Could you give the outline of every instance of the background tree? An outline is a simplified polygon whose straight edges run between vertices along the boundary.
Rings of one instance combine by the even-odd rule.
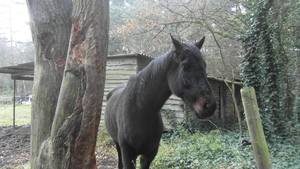
[[[270,41],[269,23],[268,18],[268,13],[274,2],[275,1],[269,1],[268,3],[264,3],[264,1],[261,1],[260,4],[253,5],[253,9],[255,10],[253,19],[252,29],[250,29],[242,40],[244,49],[246,53],[244,56],[242,72],[245,86],[249,86],[254,87],[258,95],[258,103],[262,109],[264,101],[263,92],[263,88],[264,84],[268,84],[263,81],[266,77],[271,71],[275,71],[272,78],[267,76],[269,85],[266,89],[268,94],[268,92],[274,92],[275,96],[273,96],[274,101],[273,106],[278,105],[278,95],[277,80],[278,70],[274,70],[275,66],[276,62],[272,60],[273,54],[272,45],[273,45]],[[271,61],[273,65],[268,66],[268,72],[265,68],[267,67],[266,63],[270,64]],[[270,120],[270,114],[265,114]],[[269,86],[272,89],[268,90]],[[265,58],[262,56],[265,55]]]
[[[292,121],[291,116],[296,117],[298,113],[293,110],[294,100],[295,98],[292,91],[295,91],[295,82],[293,79],[297,54],[292,49],[298,49],[295,43],[292,33],[295,28],[293,25],[300,23],[294,22],[290,22],[295,15],[291,15],[291,13],[299,11],[294,9],[294,5],[299,5],[299,1],[283,1],[279,2],[270,0],[268,1],[259,1],[259,3],[248,2],[243,4],[248,11],[250,18],[248,18],[249,25],[253,25],[242,36],[243,48],[245,52],[244,56],[244,60],[242,65],[242,69],[245,85],[255,87],[257,92],[260,105],[260,110],[262,114],[265,128],[268,134],[281,134],[294,133],[288,130],[294,127],[287,127]]]
[[[118,42],[114,47],[118,53],[126,53],[126,51],[131,51],[131,53],[145,53],[150,56],[154,57],[158,56],[170,48],[168,41],[168,34],[171,33],[183,40],[193,42],[201,36],[205,35],[207,39],[203,49],[208,65],[208,75],[215,76],[226,80],[242,79],[245,86],[251,86],[256,89],[259,106],[262,114],[265,127],[270,133],[291,133],[283,130],[294,128],[292,127],[283,127],[292,124],[298,124],[292,119],[298,119],[299,113],[296,102],[299,102],[299,91],[296,78],[297,66],[299,54],[297,44],[299,44],[299,39],[295,33],[299,28],[299,22],[296,16],[299,16],[299,0],[287,0],[283,1],[263,0],[258,1],[232,0],[225,1],[175,0],[171,2],[166,0],[158,1],[147,1],[133,0],[129,3],[125,3],[117,8],[126,10],[129,13],[122,17],[122,22],[116,22],[116,20],[112,20],[110,35],[114,42]]]
[[[26,26],[27,24],[23,17],[26,17],[27,11],[25,7],[26,2],[21,0],[10,0],[5,2],[0,2],[0,18],[1,22],[0,31],[0,61],[1,59],[0,67],[11,66],[31,61],[33,61],[34,57],[34,47],[32,43],[28,38],[28,34],[30,31]],[[12,96],[13,92],[13,84],[10,75],[5,74],[1,74],[0,79],[0,87],[1,95],[7,97]],[[16,94],[19,95],[31,94],[33,81],[17,81]]]
[[[9,49],[10,49],[6,42],[7,40],[6,38],[2,37],[0,39],[0,60],[3,62],[0,62],[0,67],[8,66],[8,59],[7,59],[9,55]],[[8,94],[12,87],[12,83],[10,83],[10,76],[8,75],[1,75],[0,78],[0,82],[1,86],[0,86],[2,94],[3,93]]]
[[[70,1],[72,0],[61,0],[50,3],[46,0],[39,1],[33,0],[28,0],[27,2],[31,19],[31,26],[34,42],[36,49],[34,90],[33,97],[31,131],[31,156],[32,160],[31,164],[32,168],[96,168],[95,153],[96,138],[100,117],[104,85],[108,38],[109,14],[108,16],[109,1],[100,1],[94,0],[87,3],[82,0]]]
[[[115,47],[119,53],[126,53],[127,50],[133,53],[144,53],[155,58],[160,55],[165,51],[170,49],[169,36],[170,33],[184,41],[194,42],[205,35],[207,38],[204,48],[206,58],[209,63],[209,68],[214,67],[214,69],[210,69],[209,73],[216,74],[221,77],[225,77],[226,72],[232,75],[232,70],[224,71],[227,66],[233,69],[237,78],[239,75],[237,67],[239,63],[239,42],[234,39],[236,35],[236,31],[230,30],[228,24],[226,22],[224,14],[233,13],[231,9],[233,5],[224,2],[218,3],[214,3],[210,1],[206,2],[195,0],[186,1],[178,0],[170,2],[168,1],[145,1],[135,0],[123,6],[121,11],[127,11],[128,14],[124,16],[122,22],[118,22],[112,18],[110,37],[112,42],[118,42],[119,45]],[[213,20],[211,16],[215,12],[215,18],[222,16],[220,23],[216,23],[216,19]],[[111,11],[112,15],[123,16],[123,13],[119,15],[117,10]],[[216,7],[225,8],[221,13]],[[216,44],[219,44],[219,50],[215,50]]]

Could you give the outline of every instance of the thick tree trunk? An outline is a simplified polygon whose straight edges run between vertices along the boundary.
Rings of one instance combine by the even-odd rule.
[[[59,98],[56,114],[52,128],[50,149],[53,154],[53,160],[50,161],[50,168],[66,168],[77,169],[87,168],[89,169],[96,168],[95,149],[97,134],[101,115],[103,92],[104,88],[106,60],[108,43],[109,1],[101,1],[94,0],[87,3],[82,0],[74,1],[73,12],[73,19],[72,30],[69,49],[69,54],[65,70],[65,74]]]
[[[274,0],[269,0],[265,5],[260,7],[259,12],[257,15],[257,21],[253,24],[251,34],[248,38],[244,40],[243,48],[244,48],[246,54],[245,54],[243,62],[247,64],[247,68],[246,70],[242,70],[243,72],[241,73],[248,75],[252,74],[251,75],[255,74],[255,78],[252,77],[244,79],[244,86],[247,87],[254,87],[255,90],[257,95],[258,103],[259,107],[262,108],[265,106],[261,103],[264,103],[263,99],[263,95],[262,86],[264,85],[261,79],[265,78],[262,71],[261,70],[261,59],[259,55],[259,49],[262,43],[264,46],[266,54],[270,53],[271,52],[268,48],[270,44],[270,42],[268,42],[269,38],[265,39],[268,35],[268,26],[267,15],[269,10],[272,6],[274,2]],[[263,42],[260,41],[260,38],[262,38]]]
[[[36,50],[35,63],[35,69],[33,93],[32,115],[31,120],[31,168],[35,168],[41,145],[50,135],[50,131],[54,116],[59,92],[62,80],[64,67],[67,54],[67,48],[69,43],[71,28],[71,12],[72,0],[59,0],[55,1],[43,0],[27,0],[27,4],[30,17],[31,30]]]
[[[74,169],[91,168],[96,168],[95,149],[97,135],[100,118],[104,86],[106,61],[108,42],[109,14],[109,1],[105,0],[101,1],[95,0],[86,1],[82,0],[66,0],[54,1],[42,0],[38,2],[34,0],[27,0],[29,11],[31,18],[31,25],[34,41],[37,51],[35,73],[34,96],[34,101],[32,111],[32,131],[31,142],[32,168],[41,169],[41,168],[58,169],[67,168]],[[72,1],[73,3],[73,13],[71,14]],[[68,56],[67,60],[64,58]]]

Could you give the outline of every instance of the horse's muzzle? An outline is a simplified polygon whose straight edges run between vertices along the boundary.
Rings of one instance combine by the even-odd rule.
[[[212,116],[216,109],[217,105],[216,106],[216,101],[213,99],[203,98],[201,98],[197,100],[198,101],[194,103],[193,106],[194,109],[196,114],[196,117],[201,119],[206,118]]]

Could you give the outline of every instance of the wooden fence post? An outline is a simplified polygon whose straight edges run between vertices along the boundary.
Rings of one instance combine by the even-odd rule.
[[[271,169],[271,166],[269,154],[267,145],[260,117],[257,101],[254,88],[250,87],[251,88],[245,88],[241,89],[241,94],[243,105],[245,112],[248,129],[250,136],[252,144],[254,155],[256,162],[257,168],[260,169]]]

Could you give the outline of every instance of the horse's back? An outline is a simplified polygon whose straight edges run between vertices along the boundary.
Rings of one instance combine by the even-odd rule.
[[[123,92],[123,90],[126,86],[126,84],[123,84],[119,85],[114,88],[108,93],[106,97],[107,101],[108,101],[113,94],[120,93],[122,90]]]

